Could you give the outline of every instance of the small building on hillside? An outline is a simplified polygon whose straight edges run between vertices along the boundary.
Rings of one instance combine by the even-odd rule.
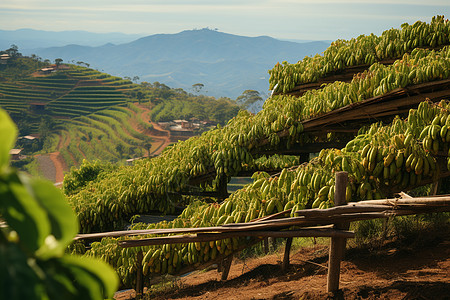
[[[173,122],[158,122],[157,124],[162,128],[167,130],[168,129],[170,128],[168,127],[175,125],[175,123]]]
[[[41,113],[45,111],[45,107],[47,103],[41,102],[34,102],[30,103],[30,109],[35,112],[37,113]]]
[[[194,127],[193,122],[190,122],[186,120],[174,120],[173,122],[177,125],[184,129],[193,129]]]
[[[68,65],[62,64],[58,66],[55,64],[53,64],[51,65],[41,69],[40,72],[44,75],[50,74],[57,71],[62,70],[68,70],[71,68]]]
[[[18,137],[18,140],[24,143],[25,144],[30,144],[34,142],[34,141],[38,141],[38,137],[31,135],[28,135],[24,136]]]
[[[0,57],[0,64],[7,64],[8,62],[11,58],[9,54],[1,54]]]
[[[193,128],[183,128],[183,126],[179,124],[171,126],[170,125],[169,130],[170,130],[172,135],[181,136],[189,136],[193,135]]]
[[[54,67],[45,67],[47,68],[43,68],[39,71],[43,74],[46,75],[56,71]]]
[[[21,155],[20,154],[22,151],[22,149],[11,149],[9,152],[9,153],[11,156],[11,160],[19,160],[21,159]]]

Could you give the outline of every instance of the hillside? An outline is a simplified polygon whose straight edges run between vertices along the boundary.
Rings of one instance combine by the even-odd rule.
[[[154,82],[158,81],[175,88],[191,89],[192,85],[198,83],[202,83],[206,86],[202,93],[217,97],[226,96],[234,99],[247,89],[257,90],[264,94],[268,93],[268,77],[267,70],[277,63],[285,60],[294,63],[300,58],[322,52],[329,44],[325,42],[315,42],[299,43],[277,40],[266,36],[256,37],[248,37],[229,34],[207,29],[185,31],[175,34],[160,34],[144,37],[132,42],[118,45],[110,44],[98,47],[89,47],[77,45],[71,45],[41,49],[26,50],[28,54],[34,53],[45,58],[52,59],[61,58],[67,61],[83,61],[100,70],[119,76],[139,76],[142,81]]]
[[[19,139],[17,145],[28,158],[14,161],[14,165],[57,182],[62,182],[63,171],[67,171],[73,166],[79,166],[84,159],[124,164],[125,160],[157,155],[172,142],[185,139],[200,133],[219,123],[223,125],[238,112],[239,107],[228,99],[217,99],[210,97],[191,95],[180,89],[175,90],[160,84],[135,84],[130,81],[91,69],[73,65],[50,65],[20,55],[0,67],[0,106],[7,111],[18,125],[21,136],[32,135],[38,139]],[[162,128],[151,120],[150,113],[158,120],[162,118],[175,129]],[[177,128],[172,121],[186,119],[191,128]],[[152,110],[156,105],[157,111]],[[170,109],[170,114],[166,113]]]

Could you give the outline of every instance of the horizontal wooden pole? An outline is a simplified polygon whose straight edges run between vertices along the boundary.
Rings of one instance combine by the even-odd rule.
[[[227,197],[231,194],[229,193],[223,194],[217,191],[180,191],[178,192],[169,192],[169,194],[186,195],[204,197],[218,198],[222,198],[225,196]]]
[[[156,229],[117,231],[104,233],[82,234],[77,235],[73,240],[86,239],[94,239],[106,237],[116,237],[138,235],[161,234],[193,233],[204,232],[228,232],[244,230],[270,230],[287,228],[293,226],[299,226],[301,227],[332,224],[338,221],[348,222],[373,218],[383,218],[400,214],[402,206],[408,205],[407,212],[402,212],[401,215],[420,213],[423,211],[441,210],[446,211],[450,206],[450,196],[443,196],[441,197],[427,197],[407,199],[392,199],[364,201],[327,209],[315,209],[303,210],[297,213],[301,216],[291,218],[271,219],[267,217],[254,222],[244,223],[235,223],[214,227],[189,228]],[[278,213],[281,216],[289,211]]]
[[[338,237],[353,238],[355,234],[350,231],[338,230],[331,228],[324,228],[322,229],[305,229],[281,231],[243,231],[219,233],[199,233],[195,235],[184,235],[176,236],[158,237],[135,240],[125,240],[119,242],[119,246],[126,248],[131,247],[136,247],[154,245],[200,242],[205,242],[237,237],[274,237],[278,238],[299,237]]]
[[[362,207],[375,205],[392,206],[405,206],[410,205],[410,206],[414,205],[427,206],[450,206],[450,195],[441,195],[437,196],[424,197],[408,198],[395,198],[391,199],[369,200],[352,203],[350,203],[354,206]]]

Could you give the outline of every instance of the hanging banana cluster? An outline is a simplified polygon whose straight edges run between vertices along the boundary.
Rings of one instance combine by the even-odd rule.
[[[290,168],[288,167],[299,165],[300,161],[300,157],[298,156],[280,155],[277,154],[269,156],[263,156],[259,158],[254,160],[249,166],[244,166],[244,170],[250,171],[253,170],[264,171],[268,171],[279,170],[283,168]]]
[[[372,199],[380,199],[391,193],[409,189],[422,185],[424,181],[437,180],[440,171],[435,154],[447,155],[450,144],[450,103],[445,101],[435,104],[425,101],[420,104],[417,110],[411,109],[406,120],[397,118],[387,127],[377,122],[366,129],[361,129],[357,136],[342,149],[325,149],[309,162],[296,167],[283,169],[281,173],[271,176],[264,172],[256,172],[252,177],[254,182],[234,193],[220,205],[216,203],[209,204],[194,200],[175,221],[147,225],[140,223],[133,225],[133,229],[145,229],[218,226],[224,224],[246,222],[292,208],[291,215],[295,216],[297,211],[307,208],[326,208],[334,206],[334,172],[345,171],[349,173],[349,180],[346,190],[346,201],[358,201]],[[93,244],[91,249],[85,254],[101,257],[117,269],[124,285],[131,286],[135,272],[135,255],[138,250],[144,251],[143,271],[148,277],[156,274],[177,273],[185,267],[206,262],[222,254],[226,255],[251,240],[243,238],[200,243],[179,244],[160,246],[143,247],[132,250],[117,247],[117,239],[108,238]]]
[[[147,279],[153,276],[178,273],[184,268],[189,266],[202,264],[215,259],[220,255],[229,255],[240,246],[245,244],[251,242],[251,239],[243,238],[229,238],[221,240],[208,242],[185,243],[129,248],[121,248],[117,242],[125,238],[104,238],[99,242],[95,242],[91,244],[91,248],[85,255],[100,257],[116,269],[121,280],[122,286],[127,287],[135,286],[136,266],[136,256],[138,251],[143,251],[143,259],[142,263],[143,273]],[[133,225],[131,229],[164,229],[186,227],[191,227],[210,226],[213,224],[225,224],[233,222],[243,222],[244,218],[243,211],[233,206],[233,202],[228,202],[220,206],[215,204],[209,205],[197,201],[190,204],[176,220],[169,222],[164,221],[156,224],[149,225],[140,223]]]
[[[342,40],[338,40],[332,43],[324,52],[323,56],[319,55],[312,57],[307,57],[295,64],[290,64],[285,61],[281,64],[277,63],[272,70],[269,70],[270,77],[269,81],[271,90],[273,90],[277,84],[276,92],[286,93],[293,90],[297,85],[315,82],[319,79],[350,66],[363,65],[371,65],[378,61],[400,58],[405,54],[418,47],[436,47],[450,44],[450,22],[444,19],[444,16],[437,16],[432,18],[431,22],[428,24],[424,22],[418,21],[412,25],[406,24],[402,24],[401,29],[392,29],[384,31],[380,37],[373,34],[367,36],[363,35],[348,41]]]
[[[207,190],[214,190],[218,186],[219,178],[235,176],[239,171],[259,165],[255,162],[258,144],[266,139],[266,149],[278,149],[280,145],[288,147],[293,143],[307,144],[317,142],[317,137],[303,133],[302,121],[367,98],[382,94],[396,88],[433,80],[449,78],[450,62],[450,47],[445,47],[440,51],[416,49],[411,54],[407,54],[390,66],[375,64],[368,70],[358,75],[349,83],[337,82],[327,85],[322,90],[312,90],[299,97],[279,95],[267,99],[262,111],[255,115],[243,110],[224,127],[206,132],[200,136],[175,144],[155,159],[137,161],[134,166],[118,168],[90,183],[75,194],[70,196],[70,201],[79,218],[82,232],[113,230],[121,227],[123,220],[128,220],[132,215],[144,213],[153,210],[170,213],[177,204],[184,205],[184,198],[173,193],[187,188],[190,179],[209,174],[216,174],[216,179],[204,182],[201,186]],[[287,130],[287,136],[281,138],[279,132]]]
[[[336,82],[329,84],[318,90],[310,90],[300,97],[296,98],[291,96],[278,95],[268,99],[264,105],[264,109],[260,114],[270,120],[274,120],[274,114],[280,113],[283,108],[288,106],[301,109],[301,113],[297,113],[301,120],[305,120],[353,103],[376,96],[384,94],[394,89],[441,79],[446,79],[450,77],[450,47],[447,46],[439,51],[420,49],[415,49],[410,54],[406,54],[400,59],[389,66],[376,63],[372,65],[369,69],[362,73],[356,74],[350,83]]]

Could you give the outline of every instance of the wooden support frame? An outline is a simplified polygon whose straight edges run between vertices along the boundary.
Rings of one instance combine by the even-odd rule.
[[[346,238],[338,237],[333,237],[330,242],[328,271],[327,280],[327,292],[330,293],[335,294],[339,291],[340,268],[340,263],[344,256],[346,244]],[[346,205],[346,200],[345,196],[346,194],[346,189],[348,181],[348,172],[337,172],[335,176],[336,176],[335,185],[335,205],[337,206]],[[346,222],[336,223],[334,227],[341,230],[348,229],[350,223]]]
[[[282,265],[282,269],[285,273],[289,267],[290,263],[290,252],[293,240],[293,237],[290,237],[286,239],[286,242],[284,254]]]
[[[264,253],[267,255],[269,252],[269,246],[268,237],[266,237],[265,239],[264,237],[263,243]]]
[[[137,256],[136,263],[137,271],[136,269],[137,274],[136,279],[136,299],[143,299],[144,282],[143,275],[142,263],[143,257],[143,253],[142,251],[138,251]]]
[[[232,262],[233,258],[233,256],[232,254],[224,258],[221,264],[222,265],[221,272],[222,270],[221,279],[222,281],[226,281],[228,277]]]

